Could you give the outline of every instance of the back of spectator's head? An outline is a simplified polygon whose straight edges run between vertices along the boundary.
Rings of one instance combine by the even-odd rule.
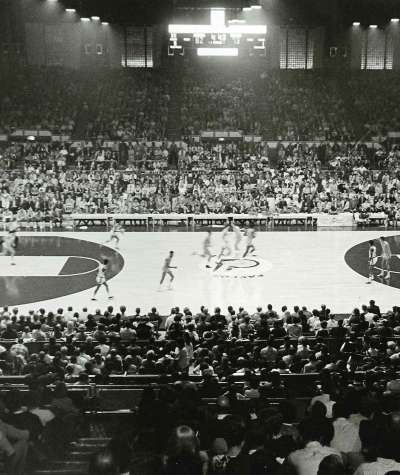
[[[310,414],[312,418],[321,419],[322,419],[326,418],[327,412],[327,407],[322,402],[317,400],[314,403],[311,407],[311,409]]]
[[[168,456],[173,458],[185,456],[194,455],[198,454],[199,450],[199,441],[194,431],[190,426],[182,425],[175,428],[172,433],[169,440],[168,449]]]
[[[393,412],[389,417],[387,426],[379,437],[379,441],[378,445],[380,445],[379,455],[384,458],[400,460],[399,453],[399,449],[398,445],[400,436],[400,412]]]
[[[243,421],[239,416],[229,415],[223,419],[223,427],[224,437],[227,443],[228,447],[239,446],[243,444],[245,435],[245,426]]]
[[[317,441],[324,445],[329,445],[334,435],[334,431],[332,423],[325,419],[307,418],[300,422],[299,427],[299,431],[305,443],[312,441]]]
[[[334,405],[332,410],[334,419],[341,418],[347,418],[350,414],[349,408],[347,406],[344,401],[338,400]]]
[[[317,475],[343,475],[345,472],[345,468],[342,460],[340,456],[333,454],[327,456],[320,462],[318,470]]]

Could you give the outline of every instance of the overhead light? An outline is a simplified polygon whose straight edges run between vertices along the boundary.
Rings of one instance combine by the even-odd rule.
[[[90,18],[94,21],[99,21],[100,19],[101,18],[97,16],[93,16]]]
[[[374,29],[378,28],[378,25],[374,24],[370,25],[369,26],[369,27]]]
[[[90,22],[90,18],[85,17],[81,17],[81,21],[84,22]]]
[[[188,42],[192,41],[191,40],[191,38],[189,37],[185,37],[184,36],[183,41]]]
[[[354,22],[353,21],[353,26],[360,26],[360,22],[356,22],[358,21]]]
[[[390,21],[394,23],[398,23],[400,20],[399,18],[392,18]]]
[[[101,23],[101,24],[106,26],[109,25],[109,22],[104,21],[102,22]]]
[[[76,13],[76,9],[72,8],[66,8],[66,12],[71,13]]]
[[[30,141],[35,141],[36,139],[36,137],[32,135],[28,135],[30,136],[27,136],[27,140]]]
[[[262,6],[260,5],[252,5],[250,8],[253,10],[261,10],[262,8]]]

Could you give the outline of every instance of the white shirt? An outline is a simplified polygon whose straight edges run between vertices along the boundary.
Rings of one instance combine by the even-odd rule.
[[[34,408],[29,411],[31,413],[39,417],[40,420],[43,426],[44,426],[49,422],[55,418],[55,416],[53,412],[47,409],[38,408]]]
[[[315,316],[311,316],[313,317],[309,318],[308,323],[309,324],[311,329],[315,331],[315,330],[319,330],[321,327],[321,322],[319,318],[320,317]]]
[[[400,471],[400,464],[391,459],[382,458],[378,457],[377,461],[369,463],[364,463],[359,466],[354,475],[384,475],[390,471]]]
[[[326,417],[328,418],[332,418],[332,410],[333,406],[335,403],[335,401],[331,401],[330,398],[329,394],[323,394],[316,396],[312,399],[311,404],[312,407],[314,403],[318,401],[322,402],[326,407],[327,408],[327,412]]]
[[[354,424],[358,427],[359,427],[361,421],[367,419],[366,417],[358,413],[356,414],[351,414],[348,419],[350,422]]]
[[[358,425],[351,422],[345,418],[341,417],[333,421],[334,431],[334,436],[330,444],[330,446],[336,449],[341,452],[347,453],[348,452],[359,452],[361,449],[361,442],[359,436],[359,429]]]
[[[317,475],[320,462],[328,455],[337,455],[341,457],[340,452],[333,448],[326,446],[322,446],[318,441],[313,441],[306,444],[305,449],[301,449],[293,452],[289,455],[288,460],[291,464],[296,469],[297,475]]]
[[[337,321],[333,319],[329,319],[327,322],[327,328],[330,329],[338,326],[338,321]]]

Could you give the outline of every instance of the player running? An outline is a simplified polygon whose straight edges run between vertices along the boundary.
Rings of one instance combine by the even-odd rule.
[[[381,258],[382,262],[382,271],[379,275],[378,277],[384,277],[385,279],[389,279],[391,270],[390,269],[390,263],[392,255],[391,249],[389,243],[387,242],[385,237],[380,237],[380,241],[382,249],[382,254]],[[384,275],[385,271],[386,269],[386,276]]]
[[[124,231],[124,229],[114,220],[112,220],[111,225],[110,236],[108,240],[104,242],[106,244],[110,242],[113,243],[114,241],[115,245],[115,249],[119,249],[118,245],[120,241],[120,236]]]
[[[108,259],[104,259],[101,265],[99,266],[98,271],[96,278],[96,283],[97,285],[94,292],[93,296],[91,300],[96,301],[96,296],[100,288],[103,286],[105,287],[109,300],[110,299],[114,298],[110,294],[109,287],[107,283],[106,273],[107,273],[109,261]]]
[[[373,269],[377,262],[377,248],[376,248],[374,240],[370,240],[372,241],[369,241],[368,262],[369,268],[369,277],[367,283],[368,285],[372,282],[374,277],[373,273]]]
[[[223,229],[222,234],[222,241],[223,241],[222,245],[221,250],[217,258],[217,261],[220,262],[223,256],[228,256],[232,254],[232,249],[229,241],[229,237],[230,225],[228,225]]]
[[[237,254],[240,250],[240,244],[242,239],[242,235],[240,227],[232,223],[232,229],[234,233],[234,249]]]
[[[15,260],[14,260],[18,243],[17,228],[12,228],[14,229],[9,229],[9,230],[5,237],[3,241],[3,248],[2,255],[9,256],[11,261],[11,265],[16,265]]]
[[[254,240],[256,235],[255,229],[250,227],[246,230],[245,234],[246,238],[246,249],[243,255],[243,258],[247,256],[250,252],[251,255],[255,250],[255,247],[253,243]]]
[[[212,235],[211,231],[208,231],[205,238],[203,242],[203,252],[202,257],[206,258],[207,259],[206,268],[210,268],[211,266],[209,265],[210,261],[213,256],[211,253],[210,249],[211,247],[211,235]]]
[[[174,255],[174,251],[170,251],[169,254],[165,260],[162,269],[162,274],[160,282],[160,290],[166,276],[167,274],[170,278],[169,290],[173,289],[172,288],[172,283],[175,277],[171,270],[172,269],[177,269],[177,267],[175,266],[171,266],[172,259]]]

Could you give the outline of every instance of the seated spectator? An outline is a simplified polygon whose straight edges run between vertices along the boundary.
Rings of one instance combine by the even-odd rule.
[[[190,473],[194,475],[206,475],[208,467],[208,459],[207,454],[199,450],[199,442],[193,430],[187,426],[178,426],[173,432],[169,440],[167,452],[163,458],[163,473],[170,475],[182,475]]]
[[[321,462],[327,455],[336,455],[341,459],[341,453],[334,448],[328,447],[333,436],[333,427],[331,423],[327,421],[323,421],[315,419],[306,419],[301,422],[299,426],[299,431],[305,445],[303,449],[297,450],[291,453],[287,459],[287,463],[295,469],[298,475],[310,475],[317,474]]]
[[[320,463],[317,474],[320,475],[343,475],[345,472],[345,468],[342,459],[338,456],[332,454],[325,457]]]

